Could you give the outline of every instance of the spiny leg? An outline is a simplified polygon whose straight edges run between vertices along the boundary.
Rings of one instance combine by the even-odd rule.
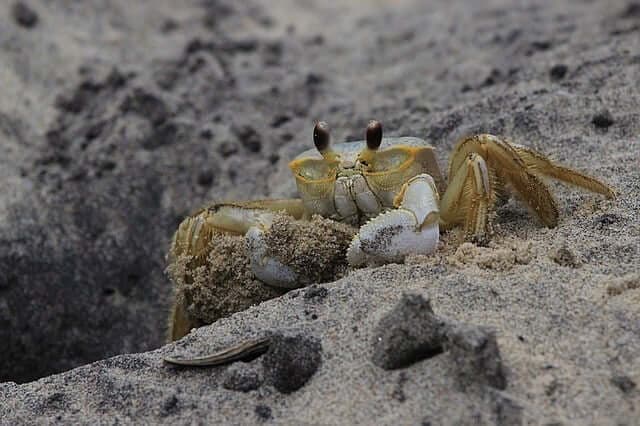
[[[471,239],[480,242],[486,241],[488,236],[490,223],[489,216],[496,199],[496,180],[484,160],[479,154],[472,152],[467,156],[466,161],[461,163],[452,178],[446,191],[441,200],[441,221],[444,226],[451,226],[464,223],[465,239]]]
[[[449,163],[449,173],[455,173],[470,153],[478,153],[485,161],[489,169],[496,174],[498,181],[511,185],[515,191],[519,193],[525,202],[536,214],[546,227],[555,227],[558,222],[559,212],[555,201],[547,186],[536,174],[528,170],[527,165],[513,146],[504,140],[489,134],[483,134],[464,138],[455,147]]]
[[[529,170],[561,181],[570,184],[604,195],[608,198],[613,198],[617,195],[614,189],[602,182],[592,177],[575,170],[556,164],[548,158],[542,154],[529,148],[520,145],[514,144],[512,145],[526,164]]]

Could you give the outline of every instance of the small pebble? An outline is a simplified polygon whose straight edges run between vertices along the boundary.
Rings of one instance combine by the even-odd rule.
[[[592,124],[594,124],[597,128],[606,129],[608,128],[615,122],[613,117],[609,111],[605,109],[605,110],[600,111],[593,116],[592,120]]]
[[[550,76],[552,80],[560,80],[564,78],[566,76],[568,69],[567,65],[563,64],[556,64],[551,68],[550,72]]]
[[[619,388],[622,392],[626,394],[634,390],[637,386],[635,382],[629,377],[624,375],[617,375],[611,378],[611,382]]]
[[[14,4],[12,8],[12,13],[15,20],[17,24],[25,28],[32,28],[36,26],[38,22],[39,18],[36,12],[29,6],[23,2],[18,1]]]

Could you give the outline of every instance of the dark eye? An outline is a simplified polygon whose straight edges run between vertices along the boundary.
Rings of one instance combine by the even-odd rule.
[[[322,152],[328,149],[330,142],[330,132],[328,124],[322,121],[315,124],[313,132],[313,137],[314,143],[318,151]]]
[[[371,120],[368,125],[366,131],[366,142],[369,149],[374,151],[378,149],[381,145],[383,132],[381,123],[375,120]]]

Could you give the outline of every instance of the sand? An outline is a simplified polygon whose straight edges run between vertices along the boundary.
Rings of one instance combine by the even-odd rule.
[[[0,423],[155,424],[637,424],[640,401],[640,140],[640,56],[640,8],[636,2],[545,1],[534,4],[498,0],[319,3],[280,0],[268,3],[217,1],[169,2],[111,0],[107,2],[24,2],[37,18],[7,2],[0,6],[0,63],[0,289],[0,340],[7,343],[0,359]],[[514,198],[497,209],[493,238],[486,248],[462,243],[456,230],[444,234],[442,248],[434,257],[413,256],[404,263],[352,271],[337,281],[295,290],[198,329],[176,343],[163,346],[173,286],[163,271],[171,235],[184,215],[213,200],[295,196],[287,161],[311,146],[313,120],[328,120],[336,140],[358,139],[370,118],[382,121],[386,135],[424,137],[436,146],[441,167],[457,138],[476,131],[500,134],[605,181],[620,192],[615,201],[552,183],[560,210],[559,226],[547,230]],[[443,334],[442,351],[399,369],[386,370],[373,362],[380,321],[401,304],[404,294],[428,300],[435,316],[459,331]],[[164,364],[163,356],[204,354],[265,333],[275,336],[273,351],[249,362],[204,369],[181,369]],[[483,377],[478,366],[488,366],[499,373]],[[287,382],[287,374],[304,380]]]

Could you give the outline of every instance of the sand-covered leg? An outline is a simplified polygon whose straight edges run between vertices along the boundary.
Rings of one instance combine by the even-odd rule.
[[[420,174],[410,179],[403,187],[395,201],[396,208],[381,214],[372,219],[361,227],[358,233],[353,239],[347,253],[347,260],[351,266],[361,266],[367,264],[381,264],[402,261],[407,254],[429,254],[436,250],[439,237],[439,224],[438,193],[433,179],[428,174]]]
[[[187,255],[198,259],[205,255],[209,249],[210,244],[218,234],[245,235],[251,227],[260,224],[262,217],[270,217],[276,212],[284,212],[297,219],[301,218],[305,212],[301,200],[295,199],[284,199],[282,200],[260,200],[244,202],[237,202],[219,203],[202,209],[184,219],[174,235],[169,254],[170,258],[183,255]]]
[[[172,341],[184,336],[193,328],[203,325],[202,320],[189,314],[193,304],[192,287],[198,287],[198,281],[205,270],[212,268],[210,257],[212,250],[222,253],[229,252],[231,245],[228,238],[240,238],[255,226],[269,220],[278,212],[286,213],[295,218],[300,218],[303,214],[302,201],[293,199],[291,200],[261,200],[257,201],[217,204],[204,208],[183,220],[173,238],[168,257],[169,262],[167,271],[175,285],[174,299],[168,322],[168,338]],[[238,259],[246,254],[242,244],[229,254],[234,258],[229,260],[229,265],[242,264]],[[242,275],[239,270],[236,275]]]
[[[495,180],[484,159],[478,154],[472,152],[467,155],[466,161],[462,162],[452,178],[448,188],[442,198],[441,205],[441,218],[443,222],[450,225],[457,224],[463,224],[465,232],[465,238],[481,242],[486,240],[490,232],[490,223],[489,216],[496,199]]]

